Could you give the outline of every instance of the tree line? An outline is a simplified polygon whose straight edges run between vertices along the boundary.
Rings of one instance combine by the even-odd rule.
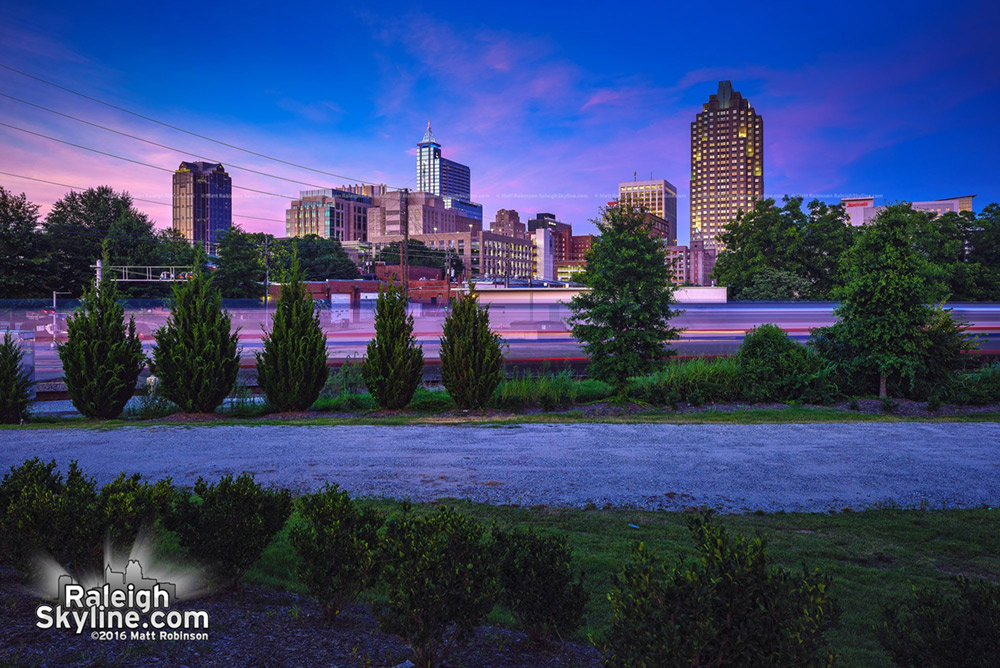
[[[726,249],[719,254],[714,271],[715,281],[730,288],[730,298],[738,300],[834,300],[847,283],[845,268],[851,261],[847,254],[859,237],[868,233],[872,226],[851,227],[842,205],[829,205],[813,199],[804,210],[802,197],[785,197],[780,205],[773,199],[758,200],[753,210],[741,213],[727,225],[719,238]],[[994,203],[987,206],[978,214],[971,212],[936,214],[913,209],[910,204],[893,205],[895,216],[903,218],[904,234],[917,253],[927,260],[928,279],[943,286],[942,296],[952,301],[1000,301],[1000,206]]]
[[[194,266],[195,250],[176,229],[157,230],[148,215],[136,208],[131,194],[104,186],[67,194],[56,202],[49,213],[42,219],[37,204],[0,186],[0,295],[7,299],[48,297],[55,290],[79,297],[94,276],[93,263],[101,257],[106,243],[110,265],[157,266]],[[271,282],[284,283],[290,276],[292,254],[297,253],[305,280],[325,280],[329,278],[357,278],[358,270],[338,241],[313,235],[281,241],[268,234],[247,232],[234,225],[220,240],[217,257],[207,259],[215,270],[215,285],[225,298],[254,298],[263,296],[265,276],[269,267]],[[122,295],[128,297],[169,297],[169,284],[122,283]]]

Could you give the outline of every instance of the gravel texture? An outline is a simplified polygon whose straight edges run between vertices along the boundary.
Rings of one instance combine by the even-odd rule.
[[[712,425],[537,424],[493,427],[407,426],[171,426],[82,429],[9,430],[0,432],[0,467],[4,470],[31,457],[54,458],[64,469],[73,458],[102,484],[121,471],[137,472],[154,479],[171,476],[177,484],[191,485],[200,475],[212,480],[226,473],[252,472],[261,481],[301,492],[315,490],[330,480],[355,495],[384,496],[426,501],[450,496],[497,504],[581,506],[588,504],[675,509],[707,505],[723,512],[774,511],[820,511],[894,504],[902,506],[961,507],[1000,504],[1000,423],[855,423],[851,424]]]

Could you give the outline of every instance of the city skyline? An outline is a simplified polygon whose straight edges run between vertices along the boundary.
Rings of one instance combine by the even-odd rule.
[[[1000,199],[1000,174],[989,149],[1000,142],[990,111],[1000,99],[1000,60],[988,37],[998,9],[981,2],[965,12],[915,5],[878,8],[856,5],[808,22],[794,13],[770,22],[741,11],[739,19],[720,11],[719,31],[754,36],[706,45],[684,34],[667,47],[642,46],[643,40],[604,34],[600,16],[566,18],[565,30],[554,32],[556,9],[532,7],[530,21],[516,22],[486,13],[463,21],[444,8],[432,13],[336,11],[346,38],[327,55],[305,41],[291,45],[276,28],[265,49],[250,48],[247,25],[267,20],[266,9],[234,14],[225,4],[207,9],[206,21],[182,36],[169,13],[154,11],[141,31],[123,15],[88,16],[82,9],[9,6],[0,33],[0,62],[95,97],[204,135],[330,172],[394,186],[415,187],[415,144],[429,117],[449,157],[473,170],[472,200],[482,203],[488,219],[497,209],[516,209],[524,220],[548,210],[586,234],[599,207],[614,198],[618,182],[655,175],[678,185],[679,243],[689,241],[689,122],[721,80],[729,80],[767,120],[764,196],[819,195],[830,203],[859,193],[919,201],[975,192],[977,208]],[[290,198],[314,186],[286,183],[230,168],[230,162],[331,189],[347,182],[267,161],[158,126],[0,68],[1,90],[15,97],[222,162],[236,184],[289,196],[289,200],[234,189],[233,220],[248,230],[281,234]],[[170,183],[162,173],[0,126],[0,170],[82,187],[107,185],[168,204]],[[1,97],[1,120],[16,126],[168,168],[198,157],[146,145]],[[42,205],[43,212],[68,189],[0,175],[0,183]],[[215,48],[224,77],[206,73],[202,60],[173,57],[196,44]],[[170,227],[170,206],[139,203],[160,227]],[[694,9],[677,9],[678,21],[696,21]],[[316,86],[325,70],[336,86]],[[781,33],[781,45],[759,38]]]

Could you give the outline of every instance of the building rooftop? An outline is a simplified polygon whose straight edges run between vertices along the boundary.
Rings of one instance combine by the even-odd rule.
[[[432,133],[430,120],[428,120],[427,127],[426,131],[420,143],[421,144],[425,144],[429,143],[434,144],[438,144],[438,143]]]

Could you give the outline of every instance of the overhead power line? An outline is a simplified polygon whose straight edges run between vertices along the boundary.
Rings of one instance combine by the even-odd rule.
[[[85,188],[24,175],[0,171],[0,175],[48,184],[83,191],[89,188]],[[437,258],[445,250],[428,247],[424,249],[415,247],[408,249],[408,256],[423,258]],[[59,233],[103,239],[104,235],[86,231],[61,229]],[[233,217],[282,223],[287,222],[283,220],[233,214]],[[168,206],[173,204],[153,200],[131,197],[136,201]],[[298,244],[304,246],[321,245],[325,242],[304,242],[301,237],[292,237],[292,239],[299,239]],[[118,235],[130,238],[143,238],[139,235]],[[248,242],[239,245],[256,246],[260,244]]]
[[[88,189],[83,187],[70,185],[39,178],[23,175],[0,171],[0,175],[4,175],[12,177],[68,188],[72,190],[84,191]],[[237,218],[257,220],[272,222],[286,223],[286,220],[268,218],[253,216],[249,216],[233,213],[232,216]],[[173,206],[172,203],[153,200],[135,197],[131,197],[135,201],[166,206]]]
[[[0,95],[23,104],[27,105],[97,128],[151,145],[173,151],[181,154],[195,157],[223,164],[229,167],[271,178],[316,188],[326,188],[327,186],[284,177],[227,162],[215,160],[213,157],[174,147],[124,132],[65,113],[1,92]]]
[[[350,177],[318,169],[272,156],[226,142],[176,126],[80,92],[23,71],[0,62],[0,67],[64,91],[131,115],[189,135],[249,154],[301,169],[345,180],[368,185],[382,185],[375,182]]]
[[[0,126],[6,127],[39,137],[103,155],[169,173],[173,173],[177,170],[167,168],[92,148],[19,127],[8,123],[0,122]],[[243,186],[239,186],[234,184],[231,188],[287,199],[294,200],[298,199],[297,197],[260,190]]]

